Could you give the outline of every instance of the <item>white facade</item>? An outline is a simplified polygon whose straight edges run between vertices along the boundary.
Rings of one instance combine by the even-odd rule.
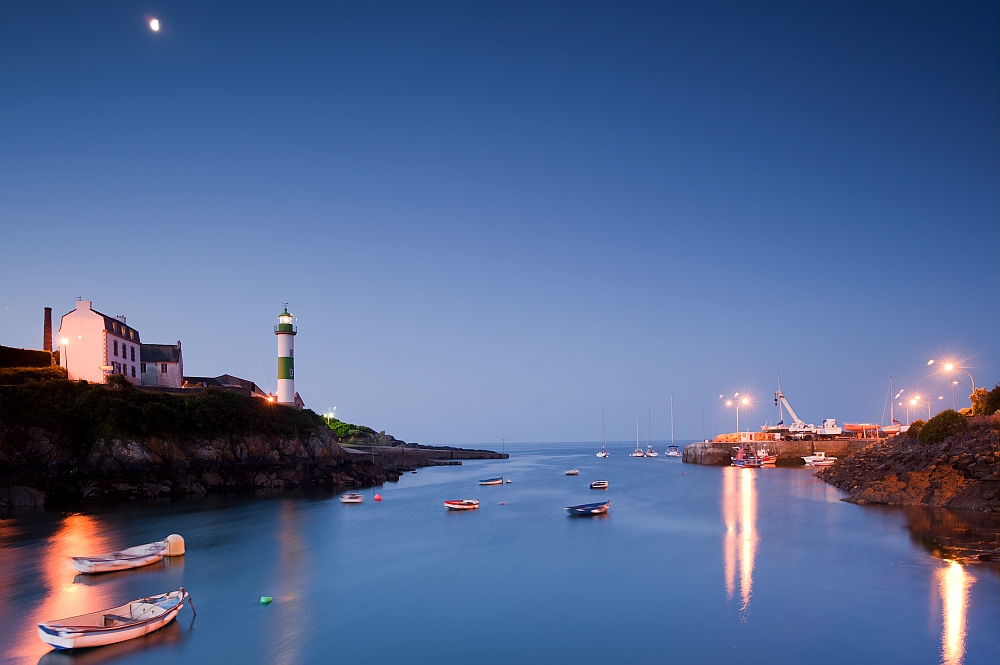
[[[66,369],[70,380],[85,380],[96,383],[105,383],[107,375],[122,374],[134,385],[141,384],[140,365],[140,339],[138,331],[128,326],[124,317],[110,317],[93,310],[91,301],[76,301],[76,308],[62,317],[58,334],[61,365]]]

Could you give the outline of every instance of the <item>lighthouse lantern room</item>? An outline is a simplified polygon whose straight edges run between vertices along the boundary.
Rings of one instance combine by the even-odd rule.
[[[292,324],[293,316],[288,312],[286,303],[282,312],[279,316],[279,322],[274,329],[278,343],[278,358],[277,403],[295,404],[294,373],[294,337],[297,333],[297,327]]]

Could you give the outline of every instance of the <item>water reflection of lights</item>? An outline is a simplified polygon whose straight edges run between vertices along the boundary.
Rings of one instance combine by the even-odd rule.
[[[969,589],[976,579],[956,562],[951,562],[948,566],[937,571],[942,602],[943,625],[942,634],[942,664],[947,665],[960,665],[963,661],[965,649],[966,625],[966,613]]]
[[[756,519],[757,509],[755,487],[756,472],[751,469],[740,469],[733,467],[723,468],[723,515],[726,528],[724,543],[724,570],[727,601],[735,596],[737,568],[739,572],[740,607],[741,621],[745,622],[748,617],[753,584],[753,572],[757,547],[759,538],[756,531]]]
[[[74,584],[75,573],[69,557],[100,553],[112,549],[100,535],[97,520],[90,515],[74,514],[66,516],[41,553],[20,548],[4,548],[8,556],[3,559],[3,571],[19,570],[18,575],[34,575],[44,586],[44,596],[35,608],[22,619],[14,633],[19,636],[19,641],[11,650],[11,655],[23,662],[34,662],[50,648],[38,639],[35,627],[37,623],[80,614],[97,609],[110,606],[107,588]]]
[[[290,501],[283,501],[278,514],[278,536],[279,552],[276,561],[276,579],[280,594],[275,594],[277,605],[275,615],[271,662],[283,665],[300,662],[305,620],[304,599],[306,583],[305,570],[307,565],[303,558],[305,547],[301,537],[301,517],[297,505]]]

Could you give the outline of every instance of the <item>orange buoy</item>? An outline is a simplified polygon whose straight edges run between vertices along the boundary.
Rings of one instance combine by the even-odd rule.
[[[376,494],[374,498],[375,501],[381,501],[382,499],[382,498],[381,494]]]
[[[500,505],[505,505],[504,502],[500,502]]]

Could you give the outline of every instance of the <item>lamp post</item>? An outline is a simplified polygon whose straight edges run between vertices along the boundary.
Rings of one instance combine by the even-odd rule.
[[[739,416],[739,411],[741,406],[749,405],[749,399],[745,397],[743,399],[738,401],[736,405],[736,419],[737,433],[741,432],[740,431]],[[726,402],[726,406],[733,406],[733,401],[728,399]],[[734,397],[740,395],[737,392]]]
[[[953,363],[945,363],[942,367],[944,371],[949,372],[956,370],[964,372],[970,379],[972,392],[975,393],[975,383],[974,378],[969,371],[963,368],[959,367]],[[935,364],[936,360],[932,359],[927,362],[928,367]],[[956,385],[954,381],[952,386]]]
[[[65,365],[67,372],[67,380],[69,377],[68,352],[69,339],[63,336],[60,340],[60,351],[65,360]]]

